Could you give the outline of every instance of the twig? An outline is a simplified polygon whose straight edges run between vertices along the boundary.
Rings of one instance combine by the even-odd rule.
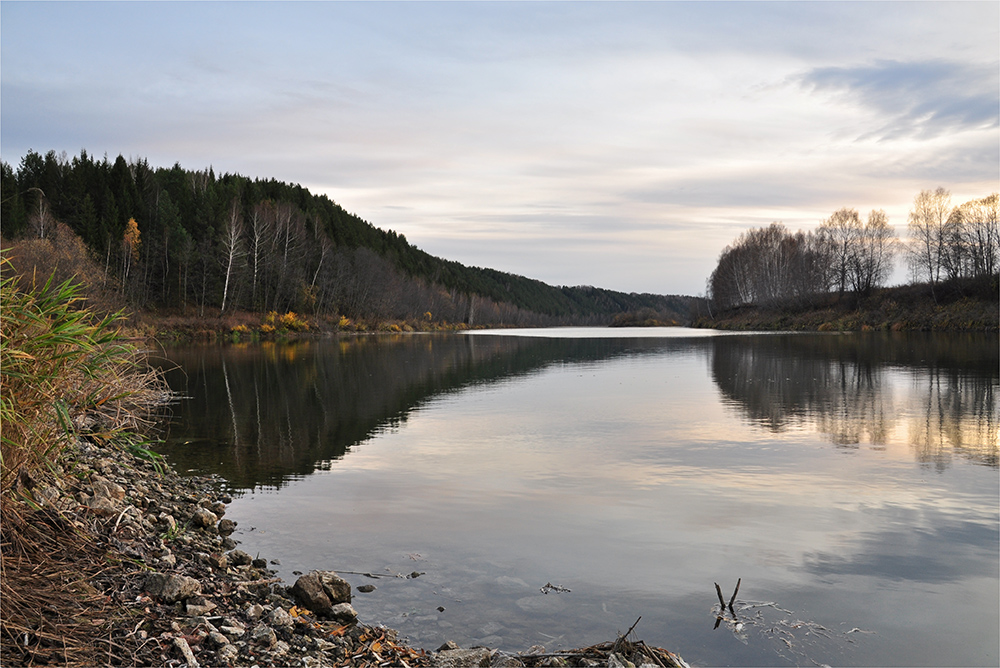
[[[628,630],[624,635],[623,637],[626,638],[630,635],[641,619],[641,615],[637,619]]]
[[[381,574],[369,572],[364,572],[345,570],[339,570],[339,569],[335,572],[339,573],[360,575],[375,579],[379,578],[392,577],[399,577],[399,574]]]
[[[714,583],[721,606],[723,610],[727,607],[721,589],[720,585],[718,583]]]
[[[270,578],[272,579],[253,580],[241,581],[229,583],[232,586],[245,586],[267,584],[272,584],[283,580],[280,578]]]
[[[738,581],[732,596],[729,602],[728,606],[731,612],[733,612],[733,605],[736,599],[737,594],[739,590],[741,582],[741,578],[738,578]],[[720,597],[721,599],[721,592]]]

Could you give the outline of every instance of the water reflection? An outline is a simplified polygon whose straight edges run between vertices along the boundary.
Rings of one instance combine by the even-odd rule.
[[[642,636],[701,665],[982,665],[995,655],[997,620],[997,378],[996,337],[768,335],[681,339],[571,339],[408,335],[309,342],[292,346],[201,347],[168,351],[187,372],[174,371],[170,381],[192,398],[178,405],[167,452],[176,467],[221,473],[239,490],[229,511],[245,550],[280,560],[279,575],[289,581],[295,570],[426,572],[420,579],[386,578],[373,593],[354,599],[363,618],[385,623],[427,648],[450,640],[520,650],[538,642],[552,649],[604,641],[642,617]],[[771,608],[746,637],[713,630],[716,580],[729,587],[742,576],[741,600],[772,601],[795,616]],[[832,639],[798,630],[794,639],[768,633],[779,623],[815,622],[837,632]],[[566,586],[571,592],[542,594],[545,582]]]
[[[895,439],[905,439],[918,461],[943,471],[955,456],[992,467],[998,467],[998,351],[995,337],[967,335],[957,336],[906,334],[816,336],[792,335],[714,338],[711,367],[713,378],[727,400],[751,422],[777,434],[795,428],[816,429],[841,449],[857,449],[864,446],[882,450]]]
[[[918,461],[942,471],[956,456],[992,467],[998,467],[998,351],[994,337],[879,334],[734,336],[694,339],[568,339],[434,335],[377,336],[280,344],[187,347],[168,350],[170,386],[189,397],[176,406],[165,451],[179,469],[218,473],[237,489],[281,485],[288,480],[328,468],[351,448],[378,433],[399,428],[427,399],[475,384],[493,383],[538,371],[554,364],[585,364],[613,358],[665,353],[694,353],[708,357],[712,376],[728,404],[754,424],[776,434],[792,429],[816,430],[842,449],[884,449],[893,439],[906,441]]]
[[[259,485],[279,487],[289,480],[320,470],[327,470],[353,446],[379,433],[399,428],[427,399],[477,384],[492,383],[536,372],[552,364],[581,364],[624,356],[643,355],[692,345],[705,350],[708,341],[689,343],[649,339],[624,341],[613,339],[549,339],[510,337],[469,337],[457,335],[399,335],[354,337],[283,344],[200,346],[169,349],[164,364],[171,387],[188,398],[175,405],[164,451],[179,471],[192,470],[221,474],[235,489],[251,489]]]

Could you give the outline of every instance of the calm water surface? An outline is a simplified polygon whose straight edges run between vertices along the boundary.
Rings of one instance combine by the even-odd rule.
[[[417,644],[431,649],[446,640],[520,650],[539,643],[551,650],[609,641],[640,618],[636,635],[702,665],[998,665],[1000,526],[998,347],[997,337],[920,335],[724,335],[673,328],[638,330],[581,329],[440,335],[414,334],[278,344],[170,349],[171,383],[190,398],[177,405],[165,452],[178,469],[221,474],[236,496],[227,516],[238,521],[241,549],[281,561],[280,576],[316,569],[423,576],[413,579],[345,574],[354,585],[374,583],[378,590],[353,599],[363,619],[397,628]],[[717,581],[727,596],[742,577],[736,608],[742,628],[728,615],[718,623]],[[546,583],[571,590],[543,594]]]

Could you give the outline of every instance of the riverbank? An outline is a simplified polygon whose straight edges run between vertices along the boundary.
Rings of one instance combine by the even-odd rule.
[[[9,502],[4,515],[3,575],[19,599],[4,601],[3,665],[22,665],[267,666],[448,666],[483,665],[528,666],[610,665],[612,653],[623,666],[625,660],[683,666],[683,660],[671,653],[623,638],[588,648],[550,653],[537,646],[517,655],[486,648],[461,648],[450,642],[432,651],[411,647],[390,628],[357,620],[350,585],[331,572],[319,571],[303,576],[292,587],[278,579],[266,558],[242,552],[231,537],[236,524],[224,517],[229,499],[220,478],[182,477],[160,462],[78,438],[49,470],[21,475],[15,492],[22,500]]]
[[[307,315],[289,311],[284,313],[272,312],[262,313],[243,311],[220,313],[216,310],[202,314],[188,314],[178,311],[143,310],[133,314],[123,329],[123,335],[134,340],[154,340],[163,343],[212,342],[242,343],[272,340],[289,340],[334,334],[349,334],[458,331],[470,328],[466,324],[434,320],[430,318],[407,320],[355,320],[342,316],[323,316]]]
[[[861,298],[849,294],[841,296],[834,293],[800,301],[763,306],[751,305],[738,307],[698,318],[692,323],[693,327],[748,331],[930,331],[953,332],[1000,332],[1000,299],[997,277],[990,280],[960,281],[939,284],[933,288],[927,284],[909,285],[875,290],[870,296]]]

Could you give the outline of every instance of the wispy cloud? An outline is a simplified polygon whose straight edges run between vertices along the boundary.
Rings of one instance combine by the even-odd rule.
[[[838,207],[885,208],[898,225],[918,190],[943,185],[960,197],[979,197],[994,189],[999,165],[997,64],[1000,4],[979,2],[857,3],[687,2],[623,3],[267,3],[4,3],[0,45],[0,157],[15,165],[28,149],[135,155],[158,165],[181,165],[296,182],[329,196],[379,227],[394,229],[428,252],[562,284],[589,283],[626,290],[698,293],[723,247],[746,228],[781,219],[791,227],[813,225]],[[46,48],[38,49],[37,26],[44,26]]]
[[[843,96],[875,111],[886,119],[884,124],[870,134],[875,138],[892,139],[908,137],[930,138],[944,134],[963,130],[996,127],[1000,124],[1000,80],[998,63],[975,64],[938,60],[909,62],[882,60],[868,65],[815,68],[801,77],[802,84],[819,92]]]

